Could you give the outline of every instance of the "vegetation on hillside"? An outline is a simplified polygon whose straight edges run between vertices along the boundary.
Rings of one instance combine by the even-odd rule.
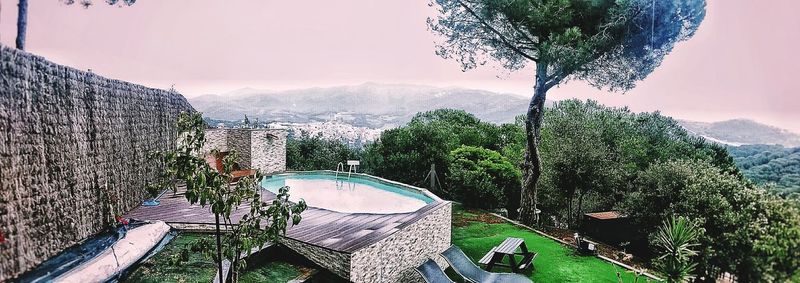
[[[414,185],[424,186],[423,181],[429,172],[431,165],[435,165],[436,170],[444,189],[434,191],[445,196],[449,196],[447,189],[450,183],[450,175],[447,171],[450,163],[449,153],[462,145],[477,147],[501,152],[512,143],[517,142],[507,138],[508,134],[503,131],[503,127],[482,121],[462,110],[441,109],[433,111],[418,113],[407,125],[383,132],[379,141],[367,146],[362,157],[364,168],[367,172],[390,179]]]
[[[297,136],[287,140],[286,148],[287,154],[287,168],[290,170],[304,171],[311,170],[336,170],[338,163],[348,160],[358,160],[361,156],[361,150],[357,148],[352,148],[338,140],[331,140],[323,139],[321,135],[311,136],[304,132]]]
[[[542,131],[541,153],[543,161],[547,163],[544,167],[539,197],[540,208],[543,212],[545,224],[580,227],[581,216],[587,212],[611,210],[636,189],[635,182],[640,172],[656,162],[677,159],[701,160],[736,175],[736,168],[724,148],[689,134],[671,118],[655,113],[634,113],[626,108],[607,107],[592,101],[565,100],[557,103],[545,113],[546,119]],[[660,217],[655,223],[661,222]]]
[[[606,0],[584,1],[548,1],[436,0],[430,5],[437,10],[437,16],[428,20],[429,29],[439,37],[436,54],[443,58],[458,60],[463,70],[469,70],[493,60],[508,71],[520,70],[527,65],[535,65],[534,89],[525,117],[525,160],[523,168],[524,176],[521,200],[520,222],[533,225],[538,220],[537,186],[543,173],[543,159],[538,145],[546,138],[541,135],[543,124],[547,91],[569,80],[581,80],[594,87],[623,92],[631,89],[656,69],[677,43],[691,38],[705,17],[705,0],[666,1],[620,1]]]
[[[453,198],[471,207],[486,208],[492,208],[505,207],[512,218],[516,217],[516,212],[519,208],[519,200],[521,184],[521,173],[517,167],[497,152],[479,147],[461,146],[450,153],[450,164],[448,169],[450,182],[450,191]]]
[[[792,148],[785,148],[779,145],[745,145],[736,147],[732,146],[728,147],[728,151],[735,161],[737,166],[746,177],[758,184],[765,185],[769,185],[771,189],[779,195],[789,198],[800,198],[800,147]]]
[[[552,225],[576,229],[580,227],[583,213],[619,209],[637,224],[630,238],[650,241],[654,248],[645,247],[644,256],[658,254],[654,245],[660,222],[674,216],[682,216],[692,220],[700,230],[698,255],[691,257],[695,276],[711,278],[723,272],[734,274],[742,281],[783,281],[796,276],[800,263],[800,204],[773,195],[744,177],[725,148],[690,134],[671,118],[655,113],[634,113],[625,108],[607,107],[592,101],[567,100],[557,103],[546,111],[542,131],[541,155],[544,163],[538,206],[542,214],[540,225]],[[525,148],[524,123],[495,125],[482,122],[466,112],[454,110],[438,110],[419,114],[408,125],[384,132],[377,143],[368,145],[362,154],[364,170],[383,177],[411,184],[422,185],[431,163],[435,164],[443,185],[437,193],[444,197],[459,200],[466,205],[486,207],[486,200],[507,202],[501,206],[511,208],[507,182],[489,178],[492,166],[477,166],[509,162],[520,168]],[[478,175],[482,178],[466,178]]]

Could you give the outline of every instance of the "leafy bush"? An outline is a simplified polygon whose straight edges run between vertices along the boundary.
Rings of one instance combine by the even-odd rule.
[[[468,206],[488,209],[502,207],[507,209],[511,217],[515,217],[520,202],[521,176],[519,169],[496,151],[470,146],[462,146],[450,152],[449,182],[450,193],[453,197]]]
[[[643,233],[652,235],[656,232],[658,220],[673,215],[682,215],[695,220],[703,232],[699,238],[698,275],[707,277],[714,274],[716,269],[734,274],[743,282],[784,281],[800,268],[800,212],[796,203],[769,194],[763,189],[753,188],[751,184],[741,178],[705,162],[696,160],[677,160],[656,163],[640,173],[636,183],[637,191],[628,194],[621,208],[632,218]]]
[[[696,265],[691,258],[697,255],[696,247],[698,246],[698,239],[701,232],[692,221],[684,217],[672,217],[668,221],[666,219],[658,230],[654,239],[654,245],[658,248],[661,255],[655,261],[655,265],[665,278],[667,283],[680,282],[686,282],[694,278],[693,274]]]
[[[378,141],[366,147],[363,158],[365,170],[372,174],[409,184],[422,186],[432,164],[436,167],[441,182],[446,185],[450,183],[447,179],[451,176],[447,171],[449,163],[448,153],[462,145],[475,146],[500,151],[511,142],[515,141],[515,131],[522,131],[520,127],[511,127],[504,130],[494,124],[483,122],[463,110],[439,109],[433,111],[417,113],[406,126],[384,131]],[[434,193],[444,193],[439,190]]]
[[[327,140],[322,138],[321,135],[313,136],[309,136],[306,132],[287,141],[286,150],[287,160],[287,168],[300,171],[313,170],[335,170],[339,162],[344,162],[349,159],[360,159],[361,153],[359,149],[352,148],[340,141],[336,140]]]
[[[594,101],[566,100],[555,104],[545,112],[540,149],[543,171],[539,184],[538,197],[544,220],[555,218],[556,222],[565,223],[572,227],[578,227],[585,212],[610,210],[630,192],[636,189],[633,185],[638,173],[656,162],[679,158],[705,161],[737,176],[738,172],[725,148],[691,135],[673,119],[656,113],[634,113],[626,108],[607,107]]]

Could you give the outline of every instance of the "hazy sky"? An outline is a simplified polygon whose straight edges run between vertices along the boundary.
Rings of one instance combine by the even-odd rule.
[[[427,29],[425,19],[435,11],[424,1],[399,0],[329,1],[255,1],[141,0],[131,7],[110,6],[99,0],[89,9],[65,5],[56,0],[30,0],[27,50],[59,63],[93,71],[102,75],[160,88],[173,86],[188,97],[209,93],[222,93],[244,87],[279,89],[355,84],[366,82],[407,83],[478,88],[529,96],[533,83],[533,69],[529,68],[510,74],[490,66],[463,73],[456,61],[441,59],[434,54],[434,38]],[[709,0],[706,18],[694,38],[677,46],[660,67],[635,89],[625,94],[609,93],[591,88],[580,82],[572,82],[550,91],[548,98],[556,100],[574,97],[595,99],[609,105],[627,105],[637,111],[658,110],[678,118],[711,121],[742,117],[768,123],[800,132],[800,54],[800,16],[800,0]],[[13,46],[16,16],[16,0],[1,0],[0,42]]]

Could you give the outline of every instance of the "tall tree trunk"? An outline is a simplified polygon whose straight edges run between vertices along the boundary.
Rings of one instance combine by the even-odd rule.
[[[578,195],[578,204],[575,221],[575,226],[576,228],[580,228],[583,217],[583,206],[582,208],[583,202],[584,194],[582,190],[581,190]]]
[[[219,281],[220,283],[225,282],[224,278],[222,262],[223,261],[222,254],[221,232],[220,229],[220,220],[219,213],[215,213],[216,238],[217,260],[218,269],[219,277]]]
[[[19,0],[18,5],[17,33],[16,42],[16,49],[24,50],[25,41],[26,35],[27,19],[28,1],[26,0]]]
[[[524,167],[524,177],[521,200],[520,220],[523,224],[530,225],[535,225],[538,221],[536,212],[537,208],[537,185],[541,172],[541,161],[538,148],[540,137],[541,124],[544,112],[547,88],[546,84],[547,76],[547,65],[543,63],[538,63],[536,69],[536,81],[534,89],[534,94],[529,105],[526,120],[526,136],[527,142]]]

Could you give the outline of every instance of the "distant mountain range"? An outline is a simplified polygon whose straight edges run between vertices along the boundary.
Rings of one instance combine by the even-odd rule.
[[[188,99],[194,108],[204,113],[206,117],[225,120],[238,120],[243,118],[246,113],[250,119],[258,118],[262,121],[273,121],[297,123],[320,122],[334,120],[360,127],[379,128],[395,127],[405,124],[417,113],[442,108],[452,108],[461,109],[474,114],[482,120],[498,123],[513,121],[515,116],[525,114],[529,99],[511,94],[501,94],[483,90],[456,88],[447,88],[413,85],[366,83],[360,85],[323,88],[315,88],[281,91],[260,90],[247,88],[220,95],[206,95]]]
[[[800,135],[787,130],[745,119],[734,119],[730,120],[709,123],[683,120],[678,121],[685,128],[692,133],[718,143],[735,146],[755,144],[780,145],[787,147],[796,147],[800,146]]]
[[[442,108],[462,109],[485,121],[497,123],[512,122],[516,116],[526,113],[529,98],[474,89],[433,87],[416,85],[366,83],[362,85],[275,91],[246,88],[218,95],[206,95],[190,98],[189,102],[207,118],[226,120],[241,120],[246,115],[252,120],[257,118],[262,122],[310,123],[314,122],[337,121],[357,127],[364,127],[378,129],[395,127],[407,123],[416,113]],[[791,147],[800,146],[800,135],[775,127],[744,119],[736,119],[711,123],[683,120],[679,120],[680,124],[692,133],[718,143],[735,146],[747,144],[775,144]]]

